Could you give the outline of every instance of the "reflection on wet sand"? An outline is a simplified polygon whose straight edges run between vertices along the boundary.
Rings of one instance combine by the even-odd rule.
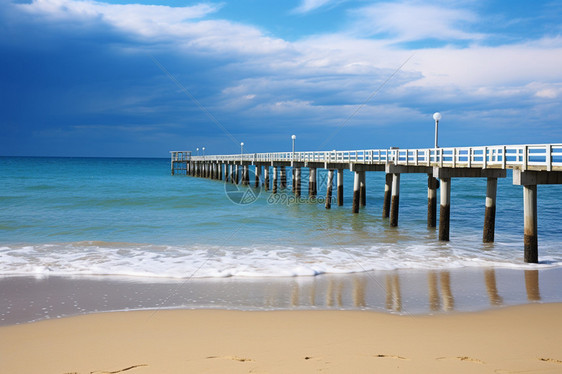
[[[454,309],[454,298],[452,294],[450,283],[450,273],[447,271],[440,272],[439,274],[434,271],[430,271],[428,274],[429,300],[430,311],[439,311],[441,308],[441,301],[443,302],[443,311],[450,311]],[[442,295],[440,299],[438,284],[438,278],[440,278],[440,283]]]
[[[399,312],[402,311],[402,301],[399,274],[395,273],[386,276],[386,309]]]
[[[365,297],[366,281],[364,278],[358,279],[360,278],[355,278],[353,284],[354,284],[353,291],[353,302],[355,307],[365,307],[366,305]]]
[[[427,289],[424,290],[423,284],[411,277],[408,273],[402,274],[398,271],[388,272],[382,275],[364,274],[342,277],[333,277],[327,276],[324,282],[319,277],[305,280],[301,279],[291,282],[291,288],[286,300],[291,307],[365,308],[377,308],[384,307],[387,311],[398,312],[404,312],[403,298],[404,286],[407,293],[414,291],[416,299],[427,295],[428,305],[427,311],[434,312],[442,311],[447,312],[455,310],[456,297],[460,299],[462,305],[466,297],[472,298],[487,295],[490,306],[499,306],[504,304],[504,299],[500,294],[495,268],[483,269],[485,291],[472,295],[459,293],[466,288],[457,283],[458,295],[453,296],[452,279],[456,272],[446,271],[429,271],[425,273],[427,278]],[[534,301],[541,300],[539,285],[539,270],[528,270],[524,272],[527,301]],[[283,292],[278,291],[273,293],[268,293],[264,300],[267,307],[281,307],[283,303]],[[385,286],[380,280],[383,276],[385,280]]]
[[[487,292],[492,306],[500,306],[503,302],[503,298],[499,294],[496,283],[496,278],[495,269],[486,269],[484,273]]]
[[[539,274],[538,270],[525,270],[525,283],[526,287],[527,297],[529,301],[537,301],[541,300],[539,285]]]

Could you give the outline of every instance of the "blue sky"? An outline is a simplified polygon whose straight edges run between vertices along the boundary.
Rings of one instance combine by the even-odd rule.
[[[241,140],[248,152],[291,150],[291,134],[297,134],[297,150],[357,149],[397,147],[424,148],[433,146],[433,111],[442,112],[439,135],[441,146],[463,146],[562,142],[562,4],[558,1],[505,1],[487,0],[409,1],[328,0],[147,1],[0,0],[0,155],[168,157],[168,150],[192,150],[205,146],[208,154],[238,153]]]

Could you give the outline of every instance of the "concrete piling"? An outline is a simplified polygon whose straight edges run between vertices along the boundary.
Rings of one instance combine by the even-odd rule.
[[[328,170],[327,184],[327,188],[325,206],[326,209],[331,209],[332,189],[333,184],[334,170],[330,169],[331,170]]]
[[[264,167],[264,190],[267,191],[269,190],[269,182],[270,184],[269,177],[269,167],[270,166],[266,165]]]
[[[382,217],[387,219],[390,215],[390,205],[391,201],[392,185],[393,176],[389,173],[387,173],[385,179],[384,197],[383,204],[383,210]]]
[[[343,206],[344,198],[343,180],[344,178],[344,170],[342,169],[338,169],[337,174],[337,205],[339,206]]]
[[[280,169],[279,174],[280,180],[280,188],[282,189],[286,189],[287,185],[286,170],[285,166],[281,166]]]
[[[524,199],[524,261],[528,263],[538,263],[538,247],[537,224],[537,185],[524,185],[524,191],[523,195]]]
[[[310,167],[312,168],[309,168],[309,185],[308,194],[311,198],[317,195],[317,183],[316,170],[318,169]]]
[[[399,205],[400,183],[400,173],[393,173],[392,176],[391,202],[390,211],[390,226],[394,227],[398,226]]]
[[[255,180],[254,187],[256,188],[260,187],[261,168],[261,165],[256,165],[255,168]]]
[[[244,169],[243,175],[244,177],[243,185],[249,186],[247,185],[251,184],[249,182],[249,167],[248,165],[244,165],[243,169]]]
[[[442,178],[440,182],[441,186],[440,187],[440,206],[439,229],[439,240],[444,241],[449,241],[450,215],[450,202],[451,182],[451,178]]]
[[[354,173],[354,183],[353,198],[352,209],[353,213],[358,213],[359,211],[360,197],[360,172],[356,171]]]
[[[485,243],[494,242],[495,225],[496,207],[497,182],[497,178],[488,177],[487,180],[486,198],[485,205],[484,226],[483,231],[483,242]]]
[[[295,170],[294,190],[295,197],[299,198],[301,195],[301,177],[302,179],[301,168],[299,167],[297,167],[293,170]]]
[[[273,172],[272,189],[272,193],[275,194],[277,193],[278,187],[278,167],[274,166],[273,167]]]
[[[364,171],[360,171],[360,206],[366,206],[366,172]]]
[[[427,221],[427,228],[435,228],[437,221],[437,189],[439,186],[439,181],[435,178],[434,178],[432,174],[428,174],[428,198]]]

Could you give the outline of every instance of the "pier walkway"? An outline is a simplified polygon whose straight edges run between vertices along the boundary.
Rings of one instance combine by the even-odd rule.
[[[255,175],[254,187],[262,187],[275,193],[287,186],[287,166],[292,168],[292,190],[296,197],[301,197],[301,168],[309,168],[308,195],[312,197],[317,195],[317,169],[328,169],[326,204],[327,209],[331,208],[334,173],[336,173],[336,201],[339,206],[343,205],[343,170],[348,169],[354,173],[354,180],[352,209],[355,214],[366,204],[365,173],[369,171],[385,171],[386,177],[382,217],[389,218],[391,226],[398,226],[400,175],[404,173],[427,173],[428,202],[427,227],[437,227],[437,188],[440,192],[439,240],[449,241],[451,178],[487,178],[483,242],[494,242],[497,178],[506,178],[506,169],[513,169],[513,184],[523,186],[524,222],[524,261],[534,263],[538,262],[537,211],[537,184],[562,184],[562,144],[518,145],[413,149],[376,149],[341,151],[286,152],[193,156],[191,151],[171,151],[171,174],[181,174],[223,180],[230,183],[250,185],[248,168],[252,167]]]

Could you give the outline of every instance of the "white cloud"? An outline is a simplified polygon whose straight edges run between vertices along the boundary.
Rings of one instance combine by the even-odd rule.
[[[94,1],[56,0],[35,0],[29,4],[19,4],[20,8],[29,13],[43,16],[54,21],[73,21],[82,22],[88,20],[104,22],[117,29],[138,37],[157,42],[174,43],[176,47],[193,50],[195,48],[216,53],[227,52],[256,54],[277,52],[288,45],[283,40],[265,36],[257,28],[222,20],[205,20],[204,17],[217,11],[221,6],[206,4],[200,4],[184,7],[174,7],[150,5],[130,4],[124,5],[103,3]]]
[[[301,5],[295,9],[295,12],[300,13],[305,13],[314,10],[323,6],[333,1],[334,0],[302,0]]]
[[[204,18],[220,9],[217,5],[203,4],[179,8],[160,6],[107,4],[93,1],[49,0],[36,0],[30,4],[19,4],[20,9],[54,19],[75,20],[89,19],[102,21],[133,36],[154,42],[164,50],[170,46],[174,51],[189,54],[200,51],[222,58],[229,53],[240,57],[229,65],[229,75],[225,81],[212,84],[221,85],[219,99],[225,107],[234,109],[254,105],[256,110],[273,113],[290,112],[336,115],[337,108],[347,113],[344,101],[361,103],[388,78],[413,54],[412,58],[393,78],[375,100],[391,98],[399,102],[414,92],[438,102],[463,96],[488,101],[492,97],[526,97],[544,101],[558,98],[562,92],[562,38],[544,38],[517,44],[484,47],[475,42],[464,48],[447,47],[410,50],[397,47],[395,43],[401,41],[413,41],[426,38],[478,41],[485,35],[466,30],[479,22],[478,16],[470,10],[447,8],[415,2],[380,3],[361,8],[353,13],[355,23],[349,28],[354,31],[312,36],[293,42],[266,35],[256,27],[219,19],[211,20]],[[307,9],[330,5],[324,0],[302,2],[301,7]],[[323,97],[339,103],[329,108],[320,104]],[[365,38],[376,33],[378,38]]]
[[[448,8],[436,5],[411,2],[389,3],[379,3],[361,8],[351,12],[357,19],[353,28],[355,34],[364,35],[381,35],[393,42],[403,42],[427,39],[448,40],[478,40],[484,38],[483,34],[466,31],[462,28],[478,21],[477,15],[468,10],[462,9]]]

